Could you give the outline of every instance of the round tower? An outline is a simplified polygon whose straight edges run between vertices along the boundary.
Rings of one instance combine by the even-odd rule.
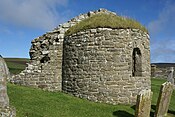
[[[144,89],[151,89],[150,76],[150,55],[149,36],[147,30],[141,25],[137,22],[131,19],[124,18],[113,14],[107,14],[103,13],[101,14],[94,15],[87,19],[82,21],[69,29],[66,33],[63,44],[63,54],[62,77],[62,87],[63,91],[74,95],[78,97],[85,98],[97,102],[101,102],[113,104],[134,104],[136,101],[136,97],[139,92]]]

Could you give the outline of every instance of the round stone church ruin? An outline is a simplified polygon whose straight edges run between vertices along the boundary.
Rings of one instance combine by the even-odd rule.
[[[99,10],[80,15],[72,19],[66,23],[60,25],[52,31],[47,33],[42,36],[37,38],[32,41],[32,45],[30,52],[31,61],[28,65],[28,67],[18,75],[14,76],[11,80],[11,82],[18,84],[39,88],[50,91],[61,91],[83,98],[97,102],[100,102],[114,104],[134,104],[136,101],[136,97],[142,89],[151,89],[150,72],[150,54],[149,37],[148,33],[144,28],[144,27],[135,21],[124,17],[120,17],[113,12],[108,11],[104,9]],[[83,25],[91,21],[96,16],[103,14],[110,16],[108,17],[102,17],[105,19],[96,19],[100,24],[96,27],[93,21],[91,25]],[[107,26],[100,23],[99,21],[108,20]],[[114,25],[110,21],[110,17],[115,19]],[[128,24],[136,23],[138,25],[128,25]],[[117,24],[118,20],[123,21]]]

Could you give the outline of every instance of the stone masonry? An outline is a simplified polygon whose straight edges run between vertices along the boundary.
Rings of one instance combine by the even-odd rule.
[[[166,64],[168,65],[164,64],[166,65],[161,65],[151,64],[151,77],[156,78],[167,79],[169,76],[170,72],[173,67],[175,68],[175,66],[170,64],[171,65]],[[173,74],[173,78],[175,79],[175,71]]]
[[[110,13],[115,14],[115,13],[108,11],[104,9],[100,9],[96,11],[91,11],[86,14],[82,14],[72,19],[65,23],[61,24],[52,31],[45,34],[37,38],[32,41],[32,45],[30,50],[30,54],[31,60],[30,62],[24,71],[23,71],[18,75],[12,77],[11,82],[17,84],[34,87],[44,89],[42,90],[55,91],[61,91],[62,89],[62,56],[63,46],[64,34],[69,28],[73,26],[79,22],[92,16],[93,15],[100,13],[104,13],[108,14]]]
[[[76,96],[98,102],[102,102],[114,104],[131,104],[136,102],[136,97],[139,92],[144,89],[150,89],[150,72],[149,49],[149,38],[147,34],[137,29],[122,29],[100,28],[95,29],[91,29],[77,33],[67,37],[64,40],[63,53],[63,91],[68,92]],[[141,55],[141,63],[137,62],[141,64],[136,67],[141,67],[138,73],[133,74],[134,68],[134,59],[136,59],[134,50],[140,49]]]
[[[114,13],[103,9],[91,12],[81,15],[72,19],[66,23],[60,25],[52,31],[47,33],[42,36],[37,38],[32,41],[32,46],[30,52],[31,61],[28,65],[28,67],[18,75],[14,76],[11,80],[11,82],[18,84],[30,86],[38,88],[42,88],[43,90],[56,91],[63,91],[74,95],[78,97],[84,98],[98,102],[102,102],[114,104],[134,104],[136,101],[136,97],[139,92],[144,89],[150,89],[150,60],[149,37],[147,33],[142,31],[138,29],[121,29],[101,28],[85,30],[65,37],[65,32],[71,27],[75,25],[79,22],[92,16],[99,13],[113,14],[117,15]]]

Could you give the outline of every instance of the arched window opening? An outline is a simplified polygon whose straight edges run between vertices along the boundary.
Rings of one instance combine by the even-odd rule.
[[[133,61],[133,62],[132,66],[133,64],[132,69],[132,75],[135,76],[142,76],[142,63],[141,52],[139,48],[134,48],[132,57]]]

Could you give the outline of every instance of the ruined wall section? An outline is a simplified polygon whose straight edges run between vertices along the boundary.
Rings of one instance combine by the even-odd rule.
[[[91,29],[73,34],[67,37],[65,37],[63,46],[64,50],[63,61],[63,91],[74,95],[83,98],[97,102],[101,102],[113,104],[135,104],[136,100],[136,96],[142,89],[151,89],[150,72],[150,58],[149,35],[146,33],[138,29],[122,29],[100,28],[95,29]],[[142,56],[141,64],[142,66],[141,76],[132,76],[133,66],[133,52],[134,48],[139,48],[141,52]]]
[[[58,65],[62,63],[61,55],[62,57],[62,45],[63,37],[57,37],[60,35],[59,32],[49,32],[40,37],[37,38],[32,41],[32,45],[30,51],[30,55],[31,59],[24,71],[22,71],[19,75],[13,76],[13,78],[11,82],[22,85],[36,87],[41,88],[45,90],[51,90],[49,91],[55,90],[59,90],[61,81],[59,80],[61,75],[61,66]]]
[[[54,91],[60,91],[62,88],[62,57],[64,33],[71,27],[78,23],[79,22],[96,14],[101,13],[110,13],[115,14],[104,9],[100,9],[96,11],[91,11],[86,14],[83,14],[76,17],[65,23],[60,25],[57,27],[52,31],[45,34],[44,35],[37,38],[32,41],[32,45],[30,50],[30,54],[31,60],[27,67],[19,74],[15,76],[11,79],[11,82],[22,85],[35,87],[37,88],[41,88],[45,90]]]

